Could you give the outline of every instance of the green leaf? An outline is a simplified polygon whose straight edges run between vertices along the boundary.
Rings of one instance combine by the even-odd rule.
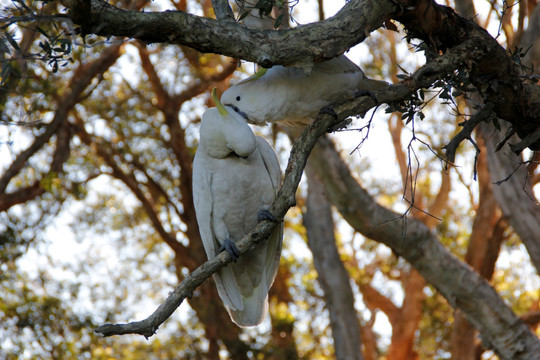
[[[284,14],[280,14],[276,19],[273,26],[274,26],[274,29],[277,29],[281,24],[283,20],[284,16]]]
[[[248,10],[249,11],[245,11],[239,16],[238,21],[240,21],[247,17],[249,15],[250,11]]]
[[[12,63],[10,62],[6,62],[2,63],[2,68],[0,74],[0,86],[3,86],[9,77],[13,69]]]
[[[47,41],[43,42],[39,42],[39,46],[43,49],[42,50],[48,54],[52,53],[51,52],[51,47],[49,42]]]

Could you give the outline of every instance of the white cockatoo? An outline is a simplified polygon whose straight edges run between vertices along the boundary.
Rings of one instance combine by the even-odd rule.
[[[283,234],[283,223],[277,225],[268,239],[251,251],[239,257],[234,242],[240,239],[254,228],[262,218],[276,220],[268,211],[275,199],[281,180],[281,172],[277,156],[267,141],[261,137],[255,136],[243,117],[239,116],[233,109],[222,106],[219,102],[214,88],[212,94],[217,107],[206,110],[203,115],[200,127],[200,139],[193,163],[193,194],[197,220],[204,247],[209,259],[213,258],[221,251],[226,250],[235,260],[213,275],[219,295],[226,306],[232,320],[239,326],[254,326],[260,324],[265,318],[268,307],[268,292],[276,276],[281,254]]]
[[[278,66],[274,66],[268,69],[261,69],[254,75],[233,85],[222,94],[221,101],[224,105],[232,107],[250,123],[261,125],[278,122],[293,126],[304,126],[310,123],[317,115],[321,109],[337,102],[343,101],[356,95],[380,89],[389,84],[383,81],[368,79],[359,67],[346,57],[342,55],[327,61],[316,63],[309,73],[301,68]]]

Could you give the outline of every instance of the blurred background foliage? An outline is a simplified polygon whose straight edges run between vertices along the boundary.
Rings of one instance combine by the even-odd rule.
[[[237,329],[229,320],[210,280],[148,340],[138,336],[99,338],[91,330],[102,323],[140,320],[149,315],[181,279],[205,260],[196,226],[191,199],[191,163],[197,144],[200,115],[210,103],[209,90],[215,86],[221,91],[253,71],[254,66],[213,54],[200,54],[183,46],[147,45],[134,40],[77,36],[58,1],[13,0],[2,3],[0,122],[0,164],[2,171],[0,214],[0,358],[10,359],[189,359],[212,358],[257,359],[322,359],[334,357],[333,342],[325,300],[313,263],[303,219],[306,208],[307,183],[300,184],[297,204],[287,215],[284,249],[279,273],[270,295],[270,317],[256,329]],[[422,110],[426,118],[405,125],[400,114],[376,111],[367,139],[362,143],[371,114],[355,120],[349,129],[332,135],[360,182],[383,205],[424,220],[436,232],[444,245],[464,260],[480,204],[481,181],[473,180],[474,147],[464,143],[455,162],[460,166],[445,172],[438,156],[461,120],[449,106],[431,101]],[[454,310],[432,287],[415,278],[411,267],[385,247],[354,232],[334,210],[335,235],[339,253],[351,279],[357,313],[362,329],[365,359],[392,359],[390,349],[407,337],[414,345],[403,350],[403,359],[442,359],[451,357]],[[490,220],[492,229],[497,227],[501,248],[491,282],[518,315],[539,311],[540,283],[521,243],[498,211]],[[396,82],[400,68],[412,73],[424,62],[420,54],[401,40],[404,34],[380,29],[347,55],[371,77]],[[501,44],[509,47],[523,26],[521,12],[526,20],[537,2],[523,1],[500,23],[501,7],[507,2],[476,0],[474,5],[485,10],[478,20],[495,35],[502,22]],[[120,7],[149,10],[177,9],[213,17],[210,1],[123,1],[110,2]],[[291,18],[302,24],[333,14],[344,2],[304,1],[295,2]],[[255,129],[272,141],[285,167],[291,142],[279,126]],[[440,196],[443,207],[433,210],[428,207]],[[494,354],[483,352],[483,359],[495,358]],[[19,166],[17,162],[26,151],[28,155]],[[414,209],[409,207],[414,195]]]

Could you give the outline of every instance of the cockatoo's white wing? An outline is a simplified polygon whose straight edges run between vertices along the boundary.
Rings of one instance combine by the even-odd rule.
[[[274,151],[264,139],[251,135],[255,144],[252,153],[247,156],[238,156],[236,152],[250,147],[242,143],[242,137],[232,137],[228,135],[239,125],[238,131],[246,131],[249,126],[228,115],[224,116],[210,109],[203,116],[201,127],[201,140],[195,156],[193,170],[193,194],[197,218],[204,247],[209,259],[217,255],[222,244],[227,240],[237,241],[254,228],[258,221],[259,210],[269,210],[273,202],[280,183],[281,175],[278,161]],[[241,326],[256,326],[263,320],[267,310],[267,294],[276,274],[282,247],[282,224],[278,224],[269,239],[252,251],[241,256],[236,263],[231,263],[213,275],[220,296],[227,308],[234,322]],[[223,152],[228,146],[231,150],[229,156],[223,156]],[[208,148],[214,149],[218,158],[209,154]]]
[[[210,191],[212,179],[211,178],[211,172],[206,170],[208,167],[206,154],[198,150],[195,155],[193,163],[192,187],[194,204],[196,211],[196,216],[200,234],[206,254],[209,259],[214,258],[219,248],[219,244],[215,243],[215,238],[211,227],[212,207],[212,195]]]
[[[361,74],[365,76],[361,68],[345,56],[339,56],[329,60],[317,63],[313,67],[312,71],[325,73],[328,74],[351,73],[357,73]]]
[[[281,184],[281,170],[279,162],[276,153],[267,140],[259,136],[256,137],[257,144],[257,148],[259,151],[270,178],[276,194]]]
[[[200,235],[208,259],[212,259],[219,254],[221,245],[218,240],[214,232],[213,217],[214,199],[212,189],[213,174],[212,165],[218,160],[208,156],[202,151],[198,150],[195,155],[193,166],[193,198]],[[224,268],[220,271],[214,273],[213,277],[220,297],[227,307],[241,308],[243,304],[242,298],[238,292],[230,292],[225,289],[224,283],[228,283],[235,282],[231,268]]]
[[[276,226],[276,227],[267,241],[269,245],[268,248],[268,255],[266,260],[267,276],[267,287],[270,288],[276,276],[280,259],[283,236],[283,222],[282,222]],[[276,197],[281,185],[281,176],[282,174],[277,156],[274,150],[268,142],[263,138],[258,136],[257,139],[258,149],[260,152],[264,163],[272,182],[273,187]]]
[[[234,322],[241,326],[251,326],[260,324],[266,315],[268,306],[268,292],[277,274],[281,254],[283,235],[283,223],[279,223],[274,229],[267,240],[258,246],[252,251],[241,256],[238,262],[231,265],[237,284],[237,288],[243,299],[244,308],[239,311],[232,307],[227,308]],[[257,168],[258,177],[271,181],[271,189],[261,185],[261,189],[271,190],[274,194],[271,201],[265,200],[256,211],[269,210],[281,183],[281,173],[277,156],[272,148],[265,139],[257,136],[257,148],[253,156],[260,155]]]

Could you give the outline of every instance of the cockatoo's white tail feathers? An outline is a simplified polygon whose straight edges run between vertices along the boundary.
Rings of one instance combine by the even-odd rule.
[[[278,271],[281,256],[284,225],[282,221],[282,223],[277,225],[272,232],[269,239],[267,241],[269,245],[267,251],[266,264],[266,279],[267,289],[270,289],[274,281]]]
[[[226,266],[213,275],[214,280],[220,297],[228,309],[232,308],[237,310],[242,311],[244,307],[244,302],[241,295],[231,266]]]
[[[253,291],[252,295],[248,298],[244,298],[244,307],[241,311],[235,310],[229,306],[227,309],[232,320],[234,322],[239,326],[246,327],[259,325],[265,318],[268,310],[268,290],[262,281]]]

